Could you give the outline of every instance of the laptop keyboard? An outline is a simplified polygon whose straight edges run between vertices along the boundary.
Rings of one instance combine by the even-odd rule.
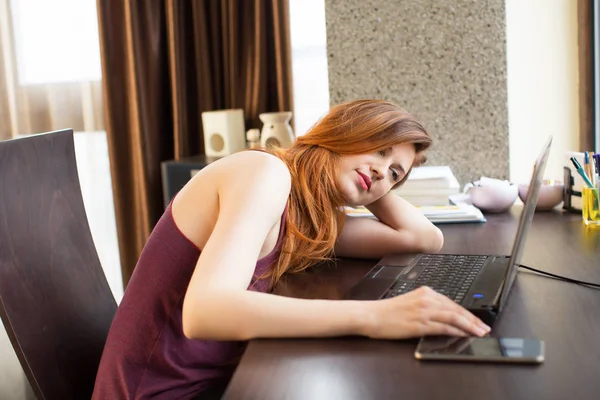
[[[402,276],[389,290],[384,297],[386,298],[393,297],[403,294],[422,286],[429,286],[437,292],[443,294],[458,303],[462,301],[488,257],[484,255],[423,255],[418,261],[411,271],[422,271],[415,280],[404,280]]]

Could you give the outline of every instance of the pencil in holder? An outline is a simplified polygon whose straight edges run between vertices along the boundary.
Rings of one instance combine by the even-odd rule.
[[[589,226],[600,226],[600,197],[597,189],[586,187],[582,189],[582,217],[585,224]]]

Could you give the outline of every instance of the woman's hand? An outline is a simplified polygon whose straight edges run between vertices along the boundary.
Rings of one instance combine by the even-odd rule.
[[[447,297],[436,292],[428,287],[421,287],[403,295],[373,302],[371,310],[373,318],[372,323],[364,334],[372,338],[385,339],[397,339],[412,338],[430,335],[468,336],[485,336],[491,329],[471,313]]]

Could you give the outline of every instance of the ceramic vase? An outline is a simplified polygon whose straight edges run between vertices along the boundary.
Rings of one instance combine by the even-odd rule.
[[[263,123],[260,142],[262,148],[270,148],[274,147],[287,148],[291,146],[294,140],[294,135],[291,127],[289,123],[292,117],[292,112],[286,111],[284,112],[272,112],[259,114],[259,118]]]

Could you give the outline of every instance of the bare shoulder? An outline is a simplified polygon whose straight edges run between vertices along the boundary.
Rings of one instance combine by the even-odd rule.
[[[270,196],[279,194],[286,197],[289,195],[291,184],[290,172],[284,162],[275,156],[264,152],[256,151],[244,151],[224,158],[215,163],[215,172],[220,178],[218,184],[219,193],[237,192],[241,190],[245,190],[253,193],[266,190]]]
[[[223,226],[235,227],[235,229],[242,229],[246,226],[257,232],[265,232],[279,223],[291,190],[291,179],[289,171],[285,163],[278,158],[267,153],[254,151],[245,151],[222,159],[220,165],[215,164],[215,174],[218,178],[216,185],[218,194],[219,220]]]
[[[259,151],[243,151],[223,158],[214,164],[220,168],[229,170],[231,169],[235,170],[235,174],[245,174],[261,176],[263,178],[267,176],[272,179],[276,180],[276,183],[281,183],[286,181],[290,181],[290,174],[288,168],[282,160],[275,156],[265,152]],[[243,168],[242,172],[237,168]]]
[[[185,186],[178,194],[173,204],[173,214],[176,222],[181,231],[200,248],[203,248],[219,218],[233,226],[240,226],[246,223],[254,225],[261,224],[274,224],[279,221],[288,199],[291,188],[291,178],[286,163],[271,154],[257,151],[243,151],[220,159],[201,169]]]

